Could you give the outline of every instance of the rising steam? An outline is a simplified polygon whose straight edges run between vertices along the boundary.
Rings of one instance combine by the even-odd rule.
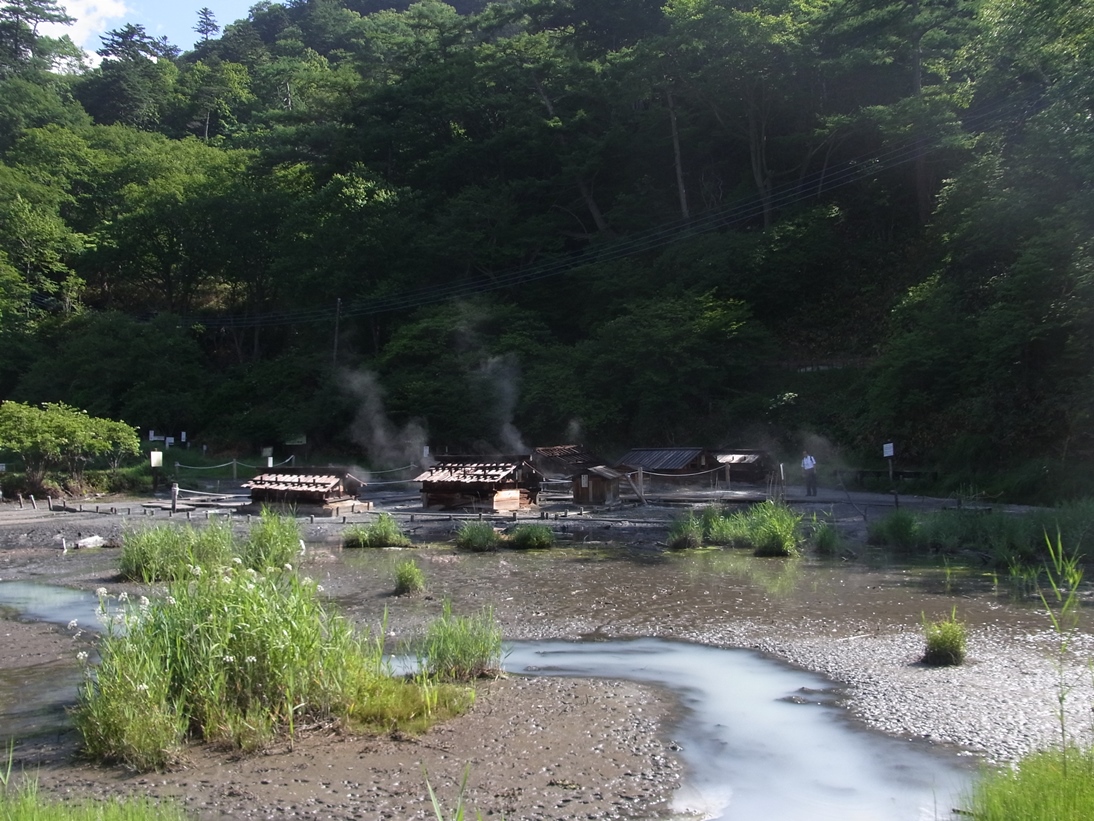
[[[383,400],[383,392],[374,374],[368,371],[343,372],[343,386],[357,402],[357,411],[351,430],[352,439],[364,448],[374,469],[391,469],[421,463],[425,446],[428,440],[424,427],[416,421],[407,422],[400,430],[386,416]]]

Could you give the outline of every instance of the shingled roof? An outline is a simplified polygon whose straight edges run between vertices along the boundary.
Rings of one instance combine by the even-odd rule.
[[[495,483],[504,481],[525,467],[529,470],[538,473],[525,456],[467,457],[442,457],[431,467],[418,476],[414,481],[446,483]]]

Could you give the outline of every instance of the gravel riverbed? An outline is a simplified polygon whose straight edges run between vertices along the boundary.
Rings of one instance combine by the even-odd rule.
[[[988,763],[1007,763],[1060,739],[1058,694],[1066,688],[1067,731],[1088,739],[1094,690],[1088,661],[1094,642],[1089,615],[1084,611],[1065,651],[1042,607],[1008,598],[989,574],[975,570],[957,576],[875,560],[859,541],[863,529],[849,516],[843,524],[855,557],[844,562],[765,563],[721,549],[688,556],[663,551],[657,526],[586,525],[576,544],[541,554],[460,554],[443,542],[445,531],[425,535],[442,543],[401,552],[340,550],[337,523],[304,521],[309,550],[302,570],[320,579],[332,600],[363,626],[376,625],[385,611],[395,637],[415,634],[449,600],[457,613],[490,604],[509,640],[658,636],[719,646],[749,648],[828,677],[853,720],[895,736],[946,746]],[[453,799],[468,767],[468,804],[480,813],[527,819],[668,818],[670,797],[683,775],[670,738],[677,705],[673,696],[636,683],[515,677],[485,685],[471,713],[418,738],[353,738],[333,727],[313,728],[296,740],[248,757],[207,749],[191,750],[185,770],[142,776],[80,763],[71,731],[22,740],[16,747],[17,764],[36,772],[43,790],[57,796],[140,794],[174,798],[203,818],[432,818],[423,772],[443,798]],[[114,539],[135,522],[122,516],[18,512],[0,505],[0,578],[119,590],[116,550],[62,551],[58,541],[94,534]],[[0,701],[15,672],[28,681],[58,665],[75,664],[71,638],[60,628],[10,621],[0,624]],[[948,615],[953,607],[969,627],[968,662],[957,668],[923,666],[922,619]],[[427,597],[390,597],[392,563],[413,555],[430,581]]]

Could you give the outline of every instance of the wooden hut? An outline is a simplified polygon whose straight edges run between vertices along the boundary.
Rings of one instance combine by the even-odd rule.
[[[739,482],[758,484],[764,484],[775,468],[774,462],[769,454],[765,450],[739,449],[717,451],[714,456],[720,464],[724,466],[724,478],[728,483]]]
[[[251,503],[255,505],[267,504],[324,506],[355,498],[361,483],[344,471],[332,468],[301,467],[297,468],[279,468],[259,475],[242,485],[250,489]]]
[[[532,462],[540,472],[546,476],[552,477],[569,478],[584,468],[600,464],[602,461],[581,445],[561,445],[536,448],[532,454]]]
[[[621,473],[603,465],[580,468],[572,477],[573,489],[573,500],[575,504],[604,505],[618,503],[620,496],[620,483],[623,477]]]
[[[422,507],[449,509],[465,507],[492,512],[524,509],[536,505],[543,476],[532,464],[528,455],[486,457],[476,456],[446,456],[437,458],[437,462],[414,480],[421,483]]]

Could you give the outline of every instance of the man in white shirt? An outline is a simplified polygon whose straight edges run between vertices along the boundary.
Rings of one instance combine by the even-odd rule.
[[[816,468],[816,460],[807,451],[803,451],[802,468],[807,496],[817,496]]]

